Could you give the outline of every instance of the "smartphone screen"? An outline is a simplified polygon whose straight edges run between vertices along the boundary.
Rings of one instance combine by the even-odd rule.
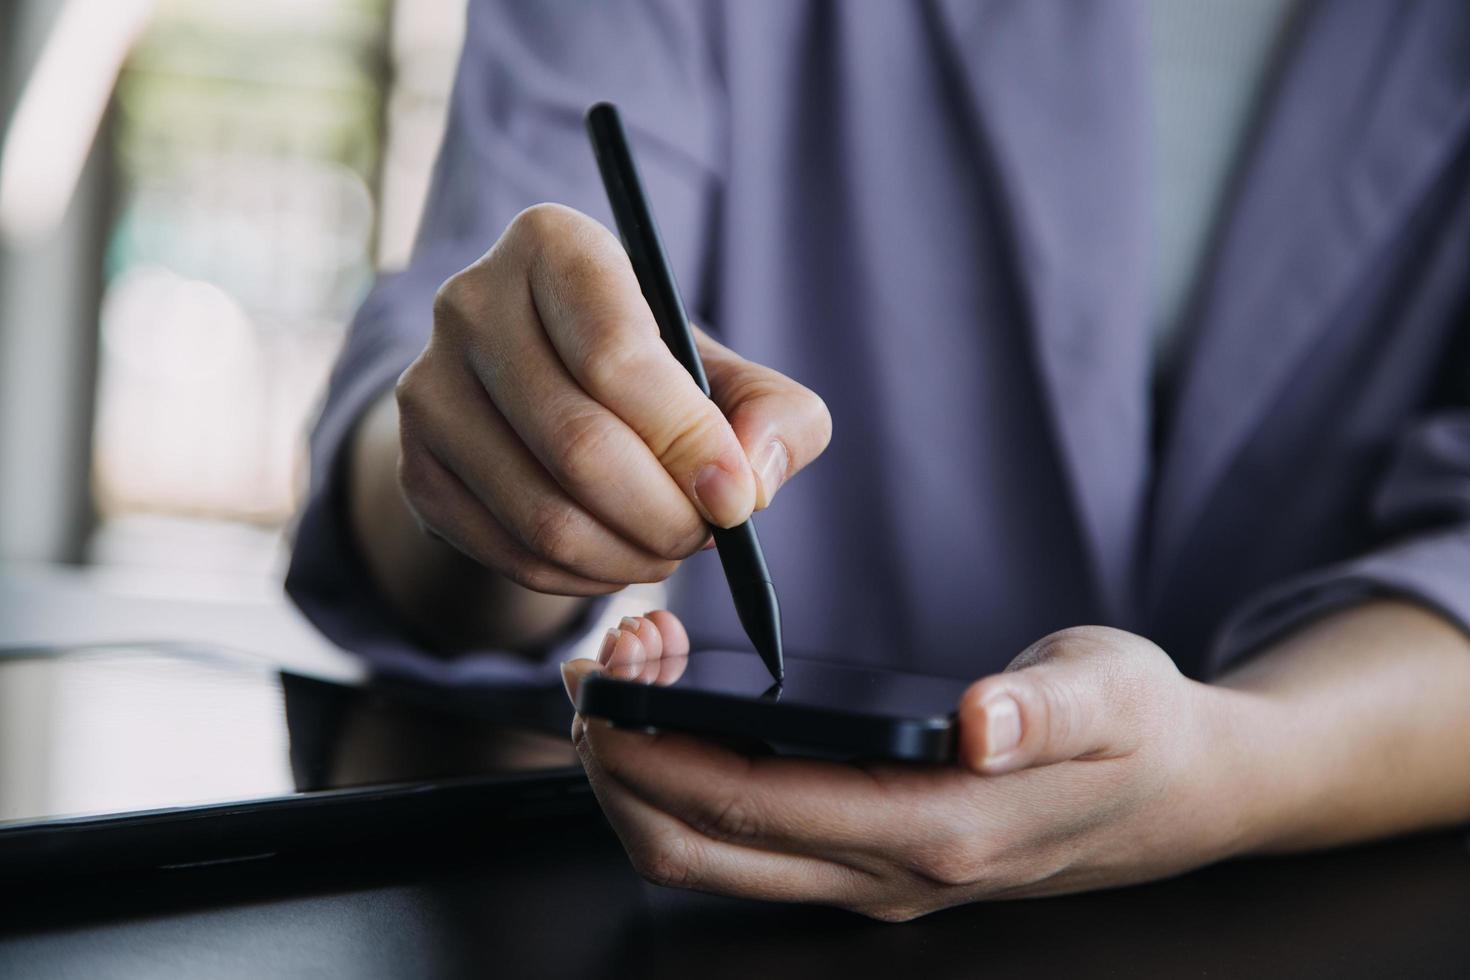
[[[792,657],[785,660],[785,681],[777,686],[762,661],[753,653],[701,650],[686,657],[664,659],[651,666],[638,665],[608,669],[608,678],[670,687],[679,691],[704,692],[778,703],[784,706],[810,708],[890,718],[915,719],[945,718],[953,713],[969,681]]]

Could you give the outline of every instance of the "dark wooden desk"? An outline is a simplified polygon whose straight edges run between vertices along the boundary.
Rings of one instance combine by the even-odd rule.
[[[596,820],[546,827],[530,838],[441,844],[437,849],[294,863],[269,862],[9,888],[0,882],[0,978],[425,977],[439,976],[716,978],[913,977],[1446,977],[1470,977],[1470,843],[1461,831],[1306,857],[1233,863],[1167,882],[1107,893],[966,907],[895,927],[826,909],[767,906],[662,890],[643,883],[630,871],[616,843]]]

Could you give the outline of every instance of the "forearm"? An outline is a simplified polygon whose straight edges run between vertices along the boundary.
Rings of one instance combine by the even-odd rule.
[[[588,600],[533,592],[480,565],[452,547],[425,533],[405,502],[397,481],[399,450],[398,415],[395,401],[390,391],[367,412],[355,431],[349,450],[347,505],[351,527],[372,577],[389,603],[435,651],[450,653],[474,648],[531,649],[553,637],[570,623]]]
[[[1470,820],[1470,638],[1437,614],[1405,602],[1381,601],[1348,609],[1309,625],[1223,677],[1216,686],[1226,719],[1217,734],[1227,782],[1241,803],[1240,850],[1266,852],[1321,847]]]

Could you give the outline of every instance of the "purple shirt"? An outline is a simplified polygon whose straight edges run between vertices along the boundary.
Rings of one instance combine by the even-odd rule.
[[[826,399],[835,423],[831,448],[756,519],[781,597],[788,651],[971,678],[998,669],[1042,634],[1081,622],[1119,625],[1159,641],[1186,673],[1199,677],[1319,613],[1375,594],[1405,595],[1470,626],[1470,4],[1447,0],[1408,6],[1351,0],[1306,8],[1272,78],[1186,315],[1176,368],[1156,386],[1149,333],[1151,194],[1145,6],[1008,0],[521,3],[474,1],[447,133],[419,245],[409,270],[380,281],[355,320],[313,437],[313,480],[287,588],[327,635],[388,671],[423,669],[444,677],[547,679],[555,672],[489,650],[448,669],[427,664],[368,583],[345,528],[338,467],[349,428],[424,346],[437,284],[487,250],[518,210],[539,201],[560,201],[612,224],[580,122],[585,107],[602,98],[621,104],[690,310],[735,350],[806,383]],[[673,601],[697,645],[746,647],[714,554],[692,557],[673,578]]]

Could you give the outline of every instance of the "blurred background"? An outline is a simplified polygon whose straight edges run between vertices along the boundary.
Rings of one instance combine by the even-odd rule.
[[[464,0],[0,0],[0,562],[10,568],[62,564],[204,590],[219,582],[277,592],[285,570],[287,525],[305,486],[304,437],[345,326],[377,270],[402,266],[408,255],[439,139],[461,37]]]

